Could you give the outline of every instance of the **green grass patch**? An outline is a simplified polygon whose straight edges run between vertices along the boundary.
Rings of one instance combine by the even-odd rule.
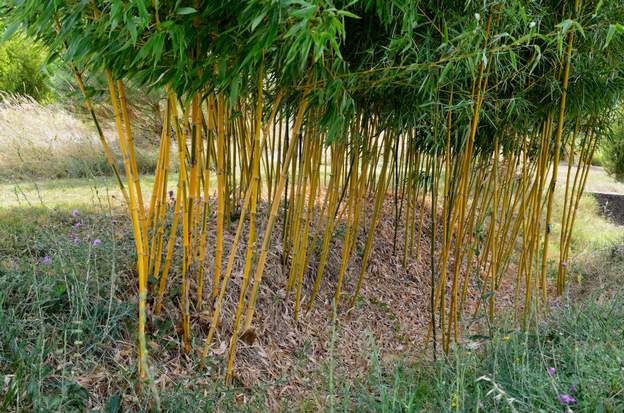
[[[123,207],[124,200],[115,177],[98,177],[94,176],[89,178],[69,178],[48,180],[17,181],[0,183],[0,194],[4,194],[0,201],[0,209],[21,207],[30,208],[34,207],[53,208],[73,208],[80,207],[95,210],[108,210],[112,208]],[[142,175],[140,179],[144,198],[146,201],[151,193],[154,182],[154,175]],[[176,191],[177,174],[169,174],[168,187],[171,191]]]
[[[85,210],[75,212],[67,209],[22,208],[0,212],[0,226],[5,230],[0,238],[0,373],[3,377],[4,390],[0,399],[0,411],[83,411],[92,404],[87,384],[98,379],[97,372],[110,367],[116,348],[111,342],[127,340],[135,318],[134,303],[118,299],[118,290],[132,275],[130,271],[133,255],[128,253],[130,239],[122,228],[116,228],[112,218],[104,214],[96,215]],[[124,381],[124,367],[115,381]],[[105,378],[106,385],[111,381]]]
[[[597,285],[580,302],[572,303],[577,296],[569,297],[554,307],[548,316],[526,331],[499,326],[491,338],[479,338],[469,339],[444,360],[411,364],[405,361],[382,363],[374,351],[371,357],[371,369],[364,378],[344,387],[334,395],[341,399],[340,410],[370,412],[418,412],[422,411],[453,412],[624,412],[624,302],[621,281],[624,274],[624,252],[614,248],[593,256],[597,262],[585,274],[584,283]]]

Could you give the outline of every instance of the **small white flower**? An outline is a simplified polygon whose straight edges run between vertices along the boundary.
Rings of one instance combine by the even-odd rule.
[[[475,15],[474,15],[476,20],[479,21],[480,21],[480,15],[479,13],[475,13]]]
[[[474,341],[466,343],[466,348],[469,350],[475,350],[479,348],[480,347],[480,343],[476,341]]]
[[[537,24],[533,21],[531,22],[530,22],[529,26],[531,29],[535,27],[536,25]]]

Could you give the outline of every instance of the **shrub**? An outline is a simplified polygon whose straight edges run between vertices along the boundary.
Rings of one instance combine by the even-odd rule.
[[[592,159],[592,166],[603,167],[605,166],[605,156],[603,152],[603,148],[601,147],[602,148],[597,148]]]
[[[622,120],[608,139],[604,143],[601,151],[603,155],[605,169],[619,181],[624,181],[624,120]]]
[[[20,34],[16,34],[8,40],[0,44],[0,91],[5,93],[25,95],[29,96],[38,101],[44,101],[50,98],[50,94],[49,77],[46,71],[41,69],[45,62],[46,51],[43,47],[32,41]],[[3,28],[0,23],[0,30]]]

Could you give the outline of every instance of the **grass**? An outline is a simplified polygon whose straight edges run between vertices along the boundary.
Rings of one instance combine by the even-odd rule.
[[[572,262],[577,257],[593,253],[595,251],[609,246],[622,240],[623,233],[622,227],[615,224],[600,216],[598,203],[592,195],[585,193],[581,199],[576,214],[575,224],[572,233],[570,257]],[[554,259],[558,259],[561,232],[560,213],[563,209],[563,190],[559,188],[553,202],[554,214],[554,223],[550,240],[550,256]]]
[[[447,359],[434,363],[422,363],[414,365],[404,361],[383,365],[373,351],[371,372],[363,379],[342,389],[342,411],[383,412],[413,412],[428,411],[451,412],[567,412],[624,412],[624,311],[621,282],[624,271],[624,253],[613,254],[610,250],[595,255],[594,259],[602,264],[597,272],[585,274],[584,283],[600,286],[576,303],[571,296],[555,307],[549,316],[527,331],[519,331],[503,324],[492,337],[480,337],[467,342]],[[565,405],[565,396],[571,396],[575,401]]]
[[[75,220],[67,209],[50,210],[43,208],[20,209],[19,215],[11,211],[0,212],[0,225],[6,229],[0,239],[0,325],[2,329],[0,336],[0,373],[4,375],[4,399],[0,405],[4,411],[79,411],[85,409],[89,395],[84,386],[91,373],[95,375],[103,360],[110,361],[111,342],[124,339],[126,332],[133,323],[134,305],[117,299],[117,289],[121,278],[131,277],[132,254],[127,254],[124,237],[114,231],[111,218],[94,220],[84,210],[80,228],[75,227]],[[118,380],[127,380],[127,376],[121,368]],[[103,247],[93,245],[94,239],[100,239]]]
[[[125,217],[96,207],[78,207],[79,217],[68,207],[24,207],[0,210],[0,305],[0,411],[77,412],[92,411],[111,412],[134,411],[152,411],[158,404],[151,388],[144,392],[138,391],[135,366],[136,282],[134,249],[129,223]],[[265,403],[262,389],[223,388],[220,381],[205,376],[205,372],[195,369],[197,374],[183,383],[169,383],[158,391],[161,408],[165,411],[257,411]],[[177,335],[172,325],[170,335]]]
[[[106,210],[123,206],[123,198],[115,177],[93,176],[87,179],[77,178],[69,178],[49,180],[32,180],[27,182],[17,181],[0,183],[0,194],[4,194],[0,202],[0,208],[32,207],[37,206],[52,208],[61,207],[73,208],[79,206],[88,206]],[[141,180],[141,185],[145,194],[150,194],[154,183],[154,175],[142,175]],[[170,174],[169,179],[169,188],[175,191],[177,179],[177,174]]]
[[[58,105],[42,105],[27,97],[1,95],[0,100],[0,173],[0,181],[16,181],[46,178],[75,178],[111,175],[111,171],[91,120],[86,120]],[[137,152],[137,164],[140,172],[146,173],[155,170],[158,156],[158,148],[141,137],[141,130],[135,130],[136,138],[141,150]],[[109,124],[111,119],[102,118],[104,132],[113,151],[119,160],[119,149],[116,144],[115,134]]]

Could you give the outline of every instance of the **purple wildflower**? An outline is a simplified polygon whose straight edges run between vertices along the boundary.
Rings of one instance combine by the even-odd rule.
[[[95,239],[92,243],[93,246],[97,246],[101,244],[101,240],[99,239]]]
[[[50,257],[49,256],[45,256],[42,260],[42,264],[45,265],[49,265],[51,261]]]
[[[79,228],[81,227],[81,222],[76,222],[74,225],[74,227]]]
[[[79,244],[81,240],[80,239],[80,238],[76,236],[75,238],[74,236],[74,240],[73,240],[75,244]]]
[[[553,367],[549,367],[548,366],[547,371],[550,376],[554,376],[556,373],[556,369]]]
[[[73,217],[77,217],[80,216],[80,212],[76,209],[73,209],[71,213],[71,214]]]
[[[577,391],[577,387],[575,385],[571,385],[569,389],[571,393],[576,393]]]
[[[558,401],[562,404],[567,405],[576,403],[577,400],[573,397],[567,394],[563,393],[562,393],[558,395]]]
[[[117,220],[116,219],[112,219],[112,221],[111,221],[113,225],[117,224]]]

